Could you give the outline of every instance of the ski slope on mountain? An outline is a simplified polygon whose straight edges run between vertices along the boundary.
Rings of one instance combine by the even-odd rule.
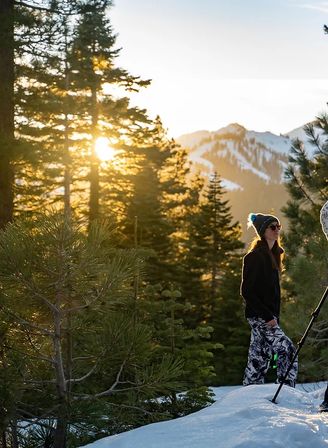
[[[318,413],[318,406],[322,400],[325,388],[325,384],[309,387],[310,391],[300,387],[293,389],[286,386],[282,388],[276,404],[270,402],[278,386],[273,384],[242,387],[223,387],[214,389],[216,396],[216,401],[213,405],[198,412],[178,419],[152,424],[123,433],[102,439],[85,446],[89,448],[328,448],[328,413]]]

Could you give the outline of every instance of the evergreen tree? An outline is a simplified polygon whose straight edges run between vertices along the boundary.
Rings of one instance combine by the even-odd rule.
[[[229,267],[230,256],[237,250],[244,246],[240,241],[240,226],[236,223],[232,223],[232,218],[227,200],[224,200],[224,190],[221,184],[220,178],[216,172],[210,180],[204,196],[201,200],[199,209],[192,218],[190,223],[189,250],[189,269],[190,275],[201,280],[204,288],[202,297],[196,297],[195,318],[195,322],[210,322],[213,317],[213,309],[215,302],[218,298],[220,285],[225,272]],[[192,291],[186,291],[186,296],[192,296]]]
[[[154,408],[167,412],[168,416],[175,418],[203,408],[212,402],[212,394],[207,386],[212,383],[214,377],[213,356],[213,350],[220,348],[221,344],[214,344],[211,340],[211,334],[213,330],[210,326],[200,325],[195,328],[188,327],[185,318],[189,304],[181,300],[181,293],[172,284],[166,289],[161,289],[159,285],[154,286],[149,285],[144,289],[144,293],[140,295],[138,303],[138,312],[143,321],[148,322],[156,336],[159,358],[169,353],[173,356],[178,356],[183,362],[183,370],[179,378],[182,386],[179,396],[174,392],[161,398]],[[153,408],[152,403],[149,408]]]
[[[189,167],[186,153],[172,141],[168,140],[159,118],[151,128],[144,130],[146,146],[142,147],[138,146],[134,149],[137,155],[135,167],[136,173],[129,177],[132,188],[130,196],[124,199],[127,201],[126,218],[122,221],[126,247],[136,247],[140,250],[148,251],[145,269],[148,288],[153,289],[155,284],[154,294],[147,299],[140,297],[138,301],[143,310],[146,305],[149,321],[154,323],[155,332],[163,350],[176,350],[185,362],[183,379],[187,381],[188,389],[187,396],[193,395],[193,402],[189,405],[195,409],[200,403],[207,404],[208,396],[206,390],[199,390],[200,385],[209,384],[213,375],[212,352],[215,346],[209,339],[213,329],[207,325],[199,323],[191,327],[189,318],[190,308],[189,297],[181,295],[179,290],[187,274],[184,269],[183,255],[187,242],[185,238],[186,232],[185,219],[199,199],[198,187],[203,183],[198,179],[198,184],[190,182]],[[182,411],[183,405],[173,396],[171,406]]]
[[[314,157],[310,160],[301,141],[295,140],[291,149],[288,167],[286,171],[287,188],[291,198],[282,210],[289,221],[289,228],[284,234],[284,243],[287,254],[287,271],[283,285],[285,289],[286,303],[286,311],[282,314],[287,317],[285,323],[291,332],[298,340],[304,332],[313,310],[318,302],[327,283],[327,243],[322,231],[319,219],[320,208],[328,198],[327,180],[328,176],[327,164],[328,156],[328,150],[326,139],[328,132],[328,126],[327,115],[323,114],[304,128],[308,138],[314,149]],[[327,357],[325,339],[327,335],[327,310],[323,308],[320,315],[320,319],[316,322],[304,348],[300,362],[300,380],[319,380],[326,370],[326,361]],[[291,314],[294,319],[289,319]]]
[[[93,417],[92,425],[97,426],[105,412],[111,416],[106,432],[110,433],[120,425],[120,414],[115,409],[122,411],[125,407],[133,414],[144,413],[147,400],[176,389],[181,368],[179,359],[171,355],[159,357],[149,328],[134,316],[133,295],[131,284],[137,264],[136,253],[114,249],[112,245],[108,226],[93,225],[87,237],[84,226],[59,215],[42,217],[37,223],[17,222],[9,226],[0,236],[0,275],[3,288],[1,299],[1,319],[8,327],[7,333],[10,337],[2,363],[2,371],[8,380],[10,369],[14,373],[8,393],[15,398],[16,376],[20,383],[19,406],[15,402],[14,413],[5,415],[14,428],[14,419],[21,419],[35,423],[39,419],[49,421],[45,425],[52,428],[53,447],[66,447],[68,427],[84,425],[87,432],[90,412]],[[15,354],[19,354],[18,372],[10,361]],[[100,398],[105,404],[99,404]]]
[[[128,97],[117,98],[112,94],[106,94],[103,88],[104,84],[121,86],[129,90],[137,91],[140,87],[148,85],[150,81],[144,81],[137,77],[130,75],[127,71],[115,66],[114,61],[120,51],[114,47],[116,38],[107,15],[107,10],[111,5],[110,0],[94,0],[81,8],[81,16],[76,27],[76,36],[73,42],[70,63],[73,75],[72,80],[73,90],[84,94],[84,101],[80,102],[79,107],[80,111],[79,120],[81,128],[79,133],[87,136],[82,141],[89,155],[89,170],[88,181],[90,182],[89,213],[90,222],[100,216],[100,162],[96,152],[96,142],[99,137],[108,137],[112,144],[125,142],[121,135],[128,134],[128,130],[137,122],[141,124],[149,121],[144,112],[136,107],[130,107]]]
[[[131,140],[131,136],[141,124],[149,122],[145,112],[129,105],[128,97],[117,97],[109,87],[121,86],[121,91],[136,90],[150,83],[130,75],[124,70],[114,65],[114,61],[119,53],[115,48],[115,37],[108,18],[108,12],[111,2],[106,0],[92,2],[60,0],[52,0],[46,8],[41,8],[39,21],[40,33],[43,37],[32,57],[17,59],[16,101],[18,113],[16,131],[22,142],[22,155],[15,163],[18,181],[16,187],[16,208],[19,213],[33,213],[51,204],[70,210],[71,206],[81,214],[87,214],[90,206],[95,217],[107,210],[106,193],[110,188],[106,171],[96,152],[96,140],[102,136],[123,150]],[[117,176],[116,170],[110,170],[110,176]],[[91,186],[89,195],[86,190],[88,181]],[[127,155],[122,150],[122,160]],[[116,186],[116,181],[111,178],[112,183]]]
[[[52,0],[49,5],[49,9],[42,13],[40,20],[40,31],[43,37],[37,51],[32,56],[17,62],[17,96],[16,101],[19,114],[17,121],[16,130],[26,149],[24,157],[18,161],[16,168],[18,178],[16,208],[18,214],[27,213],[33,213],[47,206],[60,203],[69,215],[71,206],[72,169],[78,165],[73,163],[72,153],[77,153],[74,138],[77,105],[78,101],[76,96],[70,87],[70,70],[68,59],[73,37],[73,24],[79,12],[79,2],[64,0]]]
[[[125,197],[126,207],[126,214],[122,224],[126,247],[137,247],[149,250],[149,256],[147,262],[147,275],[149,280],[153,285],[160,282],[164,284],[172,279],[172,273],[174,269],[171,256],[172,250],[171,235],[175,229],[168,215],[168,205],[165,201],[165,195],[168,189],[167,181],[163,182],[162,177],[163,171],[171,156],[172,144],[168,141],[159,119],[157,119],[152,127],[145,129],[143,141],[147,145],[130,148],[134,151],[135,169],[133,174],[127,174],[131,187],[130,198]]]
[[[212,339],[221,343],[223,347],[214,353],[214,362],[216,377],[213,384],[220,385],[228,385],[241,384],[244,370],[246,366],[250,334],[248,325],[244,315],[244,308],[242,304],[242,299],[239,292],[240,288],[242,260],[240,254],[235,254],[230,256],[227,262],[227,268],[222,279],[217,299],[214,306],[211,322],[213,329],[213,335]]]

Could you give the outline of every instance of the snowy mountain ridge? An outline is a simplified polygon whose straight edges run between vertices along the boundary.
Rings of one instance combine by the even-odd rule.
[[[227,198],[230,202],[233,217],[243,224],[249,211],[259,211],[266,212],[274,210],[281,217],[280,209],[288,199],[288,193],[285,187],[285,177],[284,173],[288,163],[288,155],[294,139],[299,138],[304,144],[306,151],[311,158],[314,154],[314,148],[309,142],[302,126],[284,135],[277,135],[271,132],[259,132],[247,129],[237,123],[232,123],[227,126],[212,132],[204,130],[184,135],[176,139],[178,143],[187,150],[194,171],[198,171],[206,178],[215,171],[219,174],[227,193]],[[247,228],[243,227],[245,233]]]
[[[228,181],[233,182],[234,185],[239,185],[239,189],[245,189],[243,185],[238,183],[236,176],[228,177],[222,171],[224,164],[223,158],[232,166],[243,171],[248,171],[267,182],[281,183],[284,179],[284,170],[287,165],[289,151],[292,145],[293,139],[298,138],[302,140],[309,155],[313,157],[313,148],[308,142],[303,128],[298,128],[285,135],[277,135],[270,132],[259,132],[246,129],[237,123],[233,123],[216,131],[199,131],[189,134],[182,135],[176,141],[188,150],[190,159],[194,164],[196,169],[200,170],[205,175],[217,170]]]

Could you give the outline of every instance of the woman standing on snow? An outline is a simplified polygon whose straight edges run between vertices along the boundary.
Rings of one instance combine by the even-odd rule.
[[[258,384],[263,384],[265,375],[269,367],[270,360],[273,353],[277,354],[277,380],[281,382],[296,351],[291,341],[279,326],[280,304],[280,276],[284,251],[280,245],[279,234],[281,227],[279,220],[276,216],[250,213],[248,220],[248,226],[253,226],[258,236],[251,243],[250,249],[244,258],[241,288],[241,293],[246,303],[245,314],[251,328],[251,337],[247,365],[244,376],[243,385]],[[294,388],[297,372],[297,359],[290,371],[285,383]]]

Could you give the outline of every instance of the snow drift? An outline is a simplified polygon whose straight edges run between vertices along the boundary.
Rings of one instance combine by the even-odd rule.
[[[240,387],[224,387],[214,389],[217,401],[213,405],[198,412],[178,419],[152,424],[124,433],[102,439],[85,446],[89,448],[281,448],[328,448],[328,413],[318,413],[318,407],[323,399],[325,385],[317,386],[315,390],[308,392],[301,387],[294,389],[284,386],[281,391],[276,404],[270,402],[278,386],[274,384]]]

